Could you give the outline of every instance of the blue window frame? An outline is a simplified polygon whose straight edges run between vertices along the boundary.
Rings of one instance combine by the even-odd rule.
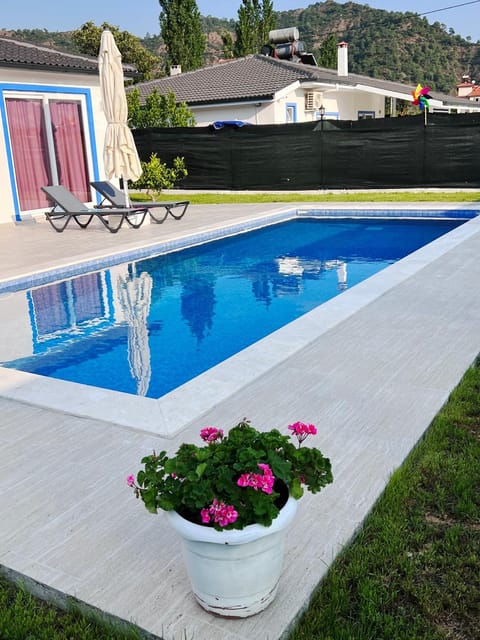
[[[325,111],[323,119],[336,120],[340,119],[339,118],[339,112],[337,111]],[[317,120],[321,120],[321,115],[320,111],[316,111],[315,114],[315,119]]]
[[[90,154],[92,165],[94,180],[99,180],[98,160],[91,93],[90,89],[86,88],[28,84],[0,83],[0,117],[2,122],[8,167],[10,178],[11,191],[13,200],[15,217],[16,221],[21,221],[20,205],[18,196],[13,159],[13,155],[6,111],[5,100],[11,93],[23,95],[27,98],[31,95],[47,95],[54,98],[55,94],[70,95],[77,98],[82,97],[84,100],[86,112],[86,119],[85,126],[88,131],[90,143]]]
[[[295,103],[287,103],[286,106],[286,123],[293,123],[297,122],[297,104]]]
[[[375,119],[375,111],[369,110],[361,110],[359,111],[358,112],[358,120],[369,119]]]

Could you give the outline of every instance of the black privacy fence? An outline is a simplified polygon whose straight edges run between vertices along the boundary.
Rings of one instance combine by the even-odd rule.
[[[227,124],[218,130],[212,126],[189,128],[155,128],[133,131],[141,160],[148,161],[152,153],[156,153],[160,159],[170,165],[176,155],[184,157],[189,175],[177,186],[188,189],[235,190],[287,190],[337,188],[480,187],[480,114],[429,114],[426,124],[423,115],[358,121],[337,121],[327,120],[305,123],[278,125],[245,125],[240,127]]]

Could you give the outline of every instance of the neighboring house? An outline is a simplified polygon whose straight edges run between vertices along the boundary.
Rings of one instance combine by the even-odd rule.
[[[480,86],[471,81],[470,83],[463,83],[457,86],[458,95],[464,99],[474,102],[480,102]]]
[[[195,117],[198,126],[204,126],[221,120],[239,120],[255,124],[277,124],[318,120],[322,117],[345,120],[353,120],[384,117],[386,101],[388,101],[391,115],[396,115],[396,99],[412,101],[412,92],[415,86],[371,78],[367,76],[348,73],[348,45],[343,42],[338,45],[338,69],[328,69],[306,64],[282,60],[260,54],[227,61],[197,70],[135,85],[139,89],[142,103],[155,88],[161,93],[166,93],[170,88],[175,94],[178,102],[186,102]],[[430,110],[435,111],[451,111],[464,112],[480,110],[480,105],[466,104],[465,100],[431,91]]]
[[[92,195],[89,182],[103,177],[102,151],[106,125],[106,119],[102,108],[97,58],[71,54],[6,38],[0,38],[0,174],[1,195],[0,222],[21,221],[42,212],[50,205],[41,189],[42,185],[61,183],[73,192],[83,202],[92,202]],[[136,69],[124,64],[126,75],[134,75]]]
[[[480,101],[480,86],[475,86],[472,90],[467,96],[467,98],[471,101],[473,101],[479,103]]]
[[[475,102],[480,102],[480,86],[476,84],[476,82],[470,79],[470,76],[464,75],[461,83],[457,85],[457,97],[465,99]]]

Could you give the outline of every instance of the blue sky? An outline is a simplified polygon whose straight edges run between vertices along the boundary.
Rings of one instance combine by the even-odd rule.
[[[48,0],[44,3],[37,0],[14,0],[7,3],[0,15],[0,28],[12,29],[43,28],[52,31],[73,30],[90,20],[98,25],[106,21],[139,36],[159,33],[159,23],[158,18],[160,11],[158,0],[134,0],[130,2],[123,0],[81,0],[73,2],[69,0]],[[421,13],[441,9],[454,5],[465,4],[451,9],[439,11],[427,16],[430,22],[439,21],[463,37],[470,36],[474,42],[480,39],[480,1],[466,3],[466,0],[368,0],[367,4],[371,7],[393,11],[408,11]],[[197,6],[202,14],[236,19],[241,0],[197,0]],[[315,2],[314,0],[273,0],[274,10],[280,11],[304,7]]]

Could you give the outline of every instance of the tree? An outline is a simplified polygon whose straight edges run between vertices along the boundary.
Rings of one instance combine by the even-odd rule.
[[[173,159],[173,166],[169,167],[166,163],[162,163],[156,153],[152,153],[149,162],[141,161],[142,171],[142,176],[135,182],[131,183],[131,188],[136,189],[146,189],[148,194],[151,195],[153,191],[161,192],[162,189],[170,189],[174,187],[177,182],[189,174],[185,166],[184,158],[178,156]]]
[[[203,65],[206,42],[201,26],[200,14],[195,0],[158,0],[162,10],[160,17],[161,34],[167,50],[167,66],[180,65],[183,72],[197,69]]]
[[[318,60],[318,65],[322,67],[335,69],[337,66],[337,61],[338,51],[337,38],[335,34],[331,33],[324,41],[320,49],[320,54]]]
[[[233,38],[231,33],[227,30],[223,30],[221,34],[222,44],[223,42],[223,53],[225,59],[230,59],[234,57],[234,51]]]
[[[275,29],[276,24],[273,6],[273,0],[262,0],[262,4],[259,17],[258,30],[258,51],[260,51],[261,47],[269,43],[269,32]]]
[[[172,127],[191,127],[195,126],[195,118],[185,102],[177,104],[175,94],[170,89],[167,94],[160,94],[156,88],[146,97],[145,104],[141,106],[140,95],[137,87],[127,92],[127,98],[129,121],[129,126],[133,128]]]
[[[234,50],[236,57],[240,57],[254,53],[259,53],[263,45],[268,44],[268,33],[275,28],[275,20],[272,0],[242,0],[242,4],[238,10],[238,21],[235,28],[236,34],[236,40]]]
[[[238,8],[238,22],[235,29],[236,37],[234,52],[236,57],[241,57],[255,52],[254,31],[254,13],[252,0],[243,0],[243,4]]]
[[[85,54],[98,57],[102,32],[106,29],[110,30],[122,55],[122,62],[131,64],[135,66],[140,75],[139,81],[151,79],[154,74],[154,70],[160,67],[161,59],[145,49],[142,45],[140,39],[126,31],[121,31],[116,27],[105,22],[98,28],[92,21],[85,23],[77,30],[72,33],[72,39],[79,51]]]

